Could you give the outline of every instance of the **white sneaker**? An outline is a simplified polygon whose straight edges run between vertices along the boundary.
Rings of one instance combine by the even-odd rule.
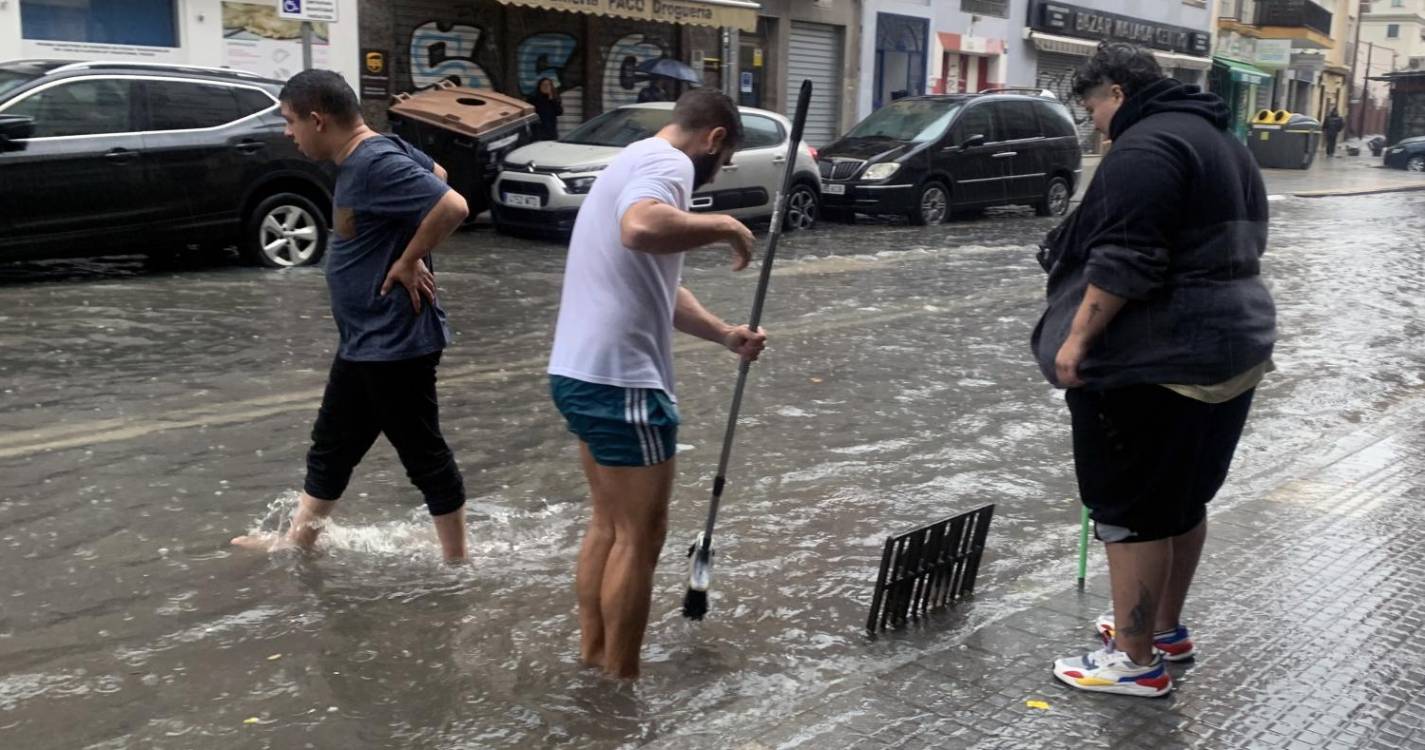
[[[1102,649],[1083,656],[1061,659],[1054,663],[1054,676],[1066,684],[1082,690],[1145,697],[1161,697],[1172,691],[1173,684],[1161,655],[1155,653],[1151,665],[1143,666],[1134,663],[1127,654],[1109,644]]]

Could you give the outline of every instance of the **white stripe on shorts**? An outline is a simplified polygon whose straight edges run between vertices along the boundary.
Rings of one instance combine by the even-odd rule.
[[[645,465],[653,465],[651,449],[646,433],[640,427],[640,414],[637,400],[640,389],[625,388],[626,398],[626,422],[633,426],[639,439]]]
[[[648,405],[651,399],[650,391],[644,388],[641,400],[643,412],[642,421],[649,438],[655,464],[661,463],[666,460],[663,447],[657,431],[649,422],[649,410]]]

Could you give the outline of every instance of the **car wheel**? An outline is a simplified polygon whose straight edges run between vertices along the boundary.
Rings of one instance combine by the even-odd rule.
[[[1068,181],[1062,177],[1056,177],[1051,179],[1041,200],[1035,207],[1036,213],[1041,216],[1062,216],[1068,211],[1071,195]]]
[[[1407,171],[1416,172],[1425,172],[1425,154],[1413,156],[1408,160],[1405,167]]]
[[[250,215],[244,225],[241,247],[245,259],[252,263],[274,268],[305,266],[315,264],[322,256],[329,238],[329,229],[321,211],[310,199],[295,193],[278,193],[260,202]]]
[[[784,218],[784,229],[789,232],[811,229],[815,224],[819,215],[819,197],[814,189],[805,184],[798,184],[793,186],[792,191],[787,200],[786,210]]]
[[[932,181],[925,184],[920,190],[915,205],[915,209],[909,215],[910,222],[918,226],[938,224],[944,221],[949,213],[950,205],[948,192],[942,183]]]

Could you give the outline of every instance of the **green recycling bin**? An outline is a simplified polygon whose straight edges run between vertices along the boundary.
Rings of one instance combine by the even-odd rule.
[[[1249,149],[1261,168],[1294,169],[1307,169],[1312,165],[1321,137],[1321,122],[1309,116],[1282,111],[1263,110],[1253,118],[1248,141]]]

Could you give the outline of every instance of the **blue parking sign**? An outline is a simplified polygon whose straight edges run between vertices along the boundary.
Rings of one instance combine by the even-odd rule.
[[[302,5],[301,0],[283,0],[283,11],[287,13],[302,13]]]

